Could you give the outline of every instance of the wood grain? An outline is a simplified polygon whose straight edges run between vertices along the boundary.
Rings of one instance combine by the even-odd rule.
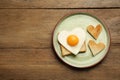
[[[119,80],[120,78],[120,60],[118,60],[120,55],[119,52],[120,45],[111,45],[111,47],[110,51],[105,59],[101,63],[94,67],[86,69],[78,69],[70,67],[61,62],[55,54],[52,49],[53,48],[47,49],[0,49],[0,79],[3,80],[62,80],[74,80],[72,79],[76,80],[80,79],[87,80],[114,80]],[[84,76],[87,75],[87,77]]]
[[[51,44],[52,38],[52,33],[54,29],[56,24],[60,19],[60,18],[69,13],[78,11],[79,12],[87,12],[95,15],[101,18],[108,26],[110,30],[112,39],[112,43],[119,44],[120,42],[120,22],[120,14],[117,13],[120,13],[120,9],[105,9],[98,10],[100,9],[86,10],[41,10],[37,9],[33,10],[19,9],[21,10],[16,9],[12,10],[6,9],[2,9],[4,10],[0,10],[0,48],[16,48],[25,49],[40,48],[50,48],[52,43]]]
[[[120,80],[120,61],[119,59],[120,53],[119,51],[120,47],[120,0],[0,0],[0,80]],[[86,12],[94,15],[99,18],[106,23],[110,31],[111,35],[111,47],[109,53],[101,63],[91,68],[81,69],[77,69],[69,66],[62,62],[57,56],[53,50],[52,45],[52,33],[55,27],[55,26],[60,19],[67,14],[71,13],[73,12]]]
[[[0,3],[0,8],[116,8],[116,7],[120,8],[120,0],[68,0],[70,1],[66,0],[1,0]]]

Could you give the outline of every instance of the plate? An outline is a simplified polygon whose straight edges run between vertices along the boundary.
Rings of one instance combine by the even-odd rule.
[[[57,24],[53,32],[53,47],[56,53],[61,60],[71,66],[79,68],[85,68],[93,66],[101,61],[102,61],[102,60],[106,55],[109,50],[110,44],[110,34],[108,29],[104,23],[98,18],[90,14],[86,13],[75,13],[68,15],[64,17],[61,19],[60,20]],[[61,54],[60,44],[58,42],[57,37],[58,33],[64,30],[69,31],[70,31],[75,28],[78,27],[78,26],[82,28],[86,31],[87,36],[86,43],[87,51],[84,53],[80,53],[75,56],[74,55],[70,55],[63,57]],[[105,49],[100,52],[100,53],[93,57],[91,52],[88,46],[88,41],[90,40],[94,40],[96,42],[103,42],[105,45]],[[98,25],[99,23],[102,27],[102,31],[99,36],[97,40],[96,40],[88,33],[86,29],[88,25],[92,25],[94,26]]]

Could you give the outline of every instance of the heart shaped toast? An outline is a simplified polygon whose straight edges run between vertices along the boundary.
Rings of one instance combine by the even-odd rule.
[[[87,28],[87,31],[96,39],[97,39],[102,30],[102,28],[100,24],[98,25],[94,28],[94,26],[93,25],[89,25]]]
[[[91,51],[94,57],[96,55],[104,49],[105,47],[104,43],[101,42],[97,44],[98,43],[96,43],[92,40],[90,40],[88,44]]]

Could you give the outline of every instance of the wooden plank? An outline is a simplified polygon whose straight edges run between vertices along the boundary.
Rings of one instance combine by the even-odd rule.
[[[119,63],[120,65],[119,55],[120,57],[119,51],[120,45],[116,45],[112,44],[111,47],[111,48],[107,56],[102,62],[94,67],[86,69],[79,69],[73,68],[69,66],[68,66],[63,63],[57,58],[55,54],[51,48],[49,49],[0,49],[0,79],[3,80],[62,80],[60,79],[64,80],[68,79],[69,80],[76,80],[80,79],[87,80],[108,80],[119,80],[120,76],[120,69],[119,71],[120,66]]]
[[[0,8],[109,8],[109,7],[111,8],[120,7],[120,0],[68,0],[70,1],[66,0],[1,0],[0,3]]]
[[[50,48],[52,43],[51,44],[52,37],[52,33],[54,29],[56,24],[60,19],[60,18],[69,13],[74,12],[87,12],[99,17],[103,19],[108,26],[110,30],[112,39],[112,43],[120,43],[120,14],[117,13],[120,13],[120,9],[100,9],[102,10],[97,9],[79,10],[80,9],[74,10],[47,10],[37,9],[33,10],[29,9],[13,9],[11,10],[7,9],[3,9],[1,10],[0,11],[0,48],[20,48],[24,49],[25,48]]]
[[[55,59],[54,53],[52,49],[0,49],[0,65],[51,65],[55,63],[57,63]]]

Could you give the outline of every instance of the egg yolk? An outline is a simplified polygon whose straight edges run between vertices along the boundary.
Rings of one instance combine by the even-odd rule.
[[[75,35],[69,35],[67,38],[67,42],[70,46],[74,46],[78,44],[79,40],[77,36]]]

